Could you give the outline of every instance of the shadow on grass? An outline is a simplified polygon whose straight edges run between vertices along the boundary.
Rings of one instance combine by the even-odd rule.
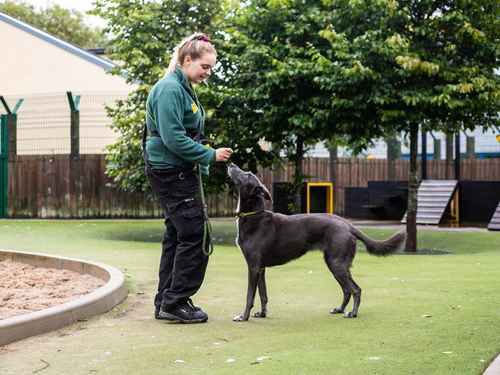
[[[415,252],[400,251],[395,254],[396,255],[453,255],[453,252],[445,250],[431,249],[417,249],[417,251]]]
[[[116,228],[112,231],[103,232],[103,237],[107,240],[152,243],[161,243],[163,236],[163,225],[159,225],[154,227],[131,228],[130,226]],[[212,238],[215,245],[235,245],[236,233],[236,228],[234,223],[212,221]],[[452,251],[428,248],[422,248],[413,253],[412,252],[399,251],[393,255],[453,255]],[[359,242],[359,250],[366,252],[365,247]]]
[[[153,243],[157,243],[162,241],[163,236],[163,232],[160,226],[160,229],[152,228],[136,228],[132,229],[128,228],[123,228],[115,229],[112,231],[106,231],[102,233],[102,238],[106,240],[117,241],[138,242]]]
[[[130,226],[114,228],[113,230],[102,231],[102,236],[104,240],[133,242],[154,243],[160,243],[163,238],[164,228],[160,221],[158,226],[154,228],[152,227],[132,228]],[[234,245],[236,237],[236,229],[234,223],[211,222],[212,228],[212,237],[214,244],[223,245]]]

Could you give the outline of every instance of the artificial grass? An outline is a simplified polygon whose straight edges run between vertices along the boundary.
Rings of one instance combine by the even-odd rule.
[[[353,277],[364,291],[358,319],[348,319],[328,314],[329,309],[340,304],[340,288],[327,269],[319,252],[313,252],[294,262],[267,270],[270,317],[262,320],[252,318],[248,323],[233,323],[232,316],[242,311],[246,293],[246,265],[238,249],[228,244],[234,243],[234,222],[213,220],[217,246],[210,262],[205,283],[194,299],[210,316],[209,323],[200,325],[173,325],[153,320],[152,301],[154,294],[162,224],[160,220],[78,221],[1,220],[0,225],[0,248],[42,252],[103,262],[118,267],[126,274],[130,293],[127,301],[108,313],[54,332],[14,343],[0,351],[0,374],[29,374],[46,366],[40,374],[240,374],[449,374],[480,374],[500,349],[500,309],[498,293],[500,261],[500,233],[481,231],[468,232],[420,230],[419,247],[450,251],[449,255],[399,255],[383,258],[374,257],[361,250],[354,261]],[[365,229],[367,233],[379,239],[394,232],[388,229]],[[257,297],[255,311],[260,306]]]

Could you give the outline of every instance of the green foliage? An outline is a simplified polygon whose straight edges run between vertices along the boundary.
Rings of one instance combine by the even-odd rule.
[[[248,133],[249,141],[255,145],[259,139],[263,139],[273,146],[275,153],[259,154],[260,162],[263,156],[268,163],[276,160],[278,150],[284,152],[287,159],[299,165],[308,146],[328,137],[329,134],[336,131],[331,120],[331,113],[328,109],[329,98],[321,93],[315,79],[315,62],[311,59],[310,52],[312,48],[322,51],[329,45],[319,34],[324,26],[322,15],[328,8],[320,1],[311,0],[303,1],[280,1],[252,0],[241,6],[227,22],[227,38],[223,49],[226,62],[224,73],[225,85],[233,90],[231,97],[226,96],[226,106],[236,106],[239,112],[235,126],[241,129],[239,133]],[[303,178],[299,168],[294,178],[298,184]],[[258,155],[258,151],[254,147],[251,152]]]
[[[208,85],[197,89],[207,111],[207,129],[214,146],[228,146],[234,148],[233,161],[255,171],[257,164],[269,165],[278,159],[280,150],[291,160],[299,163],[307,147],[321,140],[335,139],[352,147],[357,154],[373,140],[399,132],[408,132],[411,126],[423,125],[429,130],[451,131],[498,125],[499,99],[499,77],[494,70],[498,66],[500,18],[495,0],[462,1],[378,0],[367,1],[345,0],[253,0],[242,3],[233,1],[183,2],[168,0],[153,2],[138,0],[96,0],[96,13],[109,21],[109,30],[113,36],[113,58],[123,63],[116,73],[126,74],[130,82],[141,82],[139,89],[114,109],[114,128],[123,136],[110,149],[108,172],[123,189],[138,190],[145,188],[139,144],[145,101],[150,86],[164,74],[173,47],[180,39],[194,31],[203,31],[211,35],[219,53],[217,70]],[[210,186],[219,187],[225,182],[223,168],[215,168]],[[271,146],[271,151],[263,151],[259,143],[264,138]]]
[[[117,142],[108,148],[107,163],[107,173],[121,189],[128,191],[142,191],[147,189],[147,183],[144,174],[141,143],[145,112],[145,105],[148,93],[152,85],[165,74],[174,47],[181,39],[195,31],[213,34],[216,17],[220,10],[220,3],[214,0],[201,2],[192,0],[179,2],[172,0],[153,2],[122,0],[96,0],[94,13],[107,20],[109,25],[106,30],[113,36],[110,54],[113,59],[121,62],[115,73],[126,76],[128,82],[139,83],[138,89],[129,95],[127,99],[119,102],[108,110],[113,119],[112,127],[119,135]],[[204,95],[200,95],[204,103]]]
[[[498,65],[500,30],[500,11],[497,0],[458,1],[404,0],[382,0],[370,1],[348,0],[332,0],[333,11],[323,19],[328,22],[321,34],[330,44],[331,48],[324,53],[317,51],[313,55],[318,64],[317,81],[332,100],[330,109],[337,124],[342,124],[344,129],[352,138],[364,141],[401,132],[410,133],[410,146],[409,200],[407,218],[408,235],[407,250],[416,250],[416,229],[417,175],[416,160],[417,130],[420,125],[427,130],[438,130],[451,133],[480,126],[485,128],[498,126],[500,105]],[[362,147],[364,142],[357,142]]]
[[[66,9],[60,6],[55,4],[43,9],[37,9],[32,5],[23,1],[11,0],[6,0],[0,4],[0,11],[13,17],[29,24],[61,39],[83,48],[90,48],[105,47],[108,43],[107,39],[102,30],[91,27],[85,24],[84,20],[84,16],[80,11]]]
[[[357,137],[374,137],[383,132],[408,131],[409,124],[423,124],[431,130],[455,131],[462,129],[471,129],[477,126],[489,127],[498,125],[499,99],[499,74],[494,72],[498,65],[500,27],[498,3],[494,0],[468,1],[426,1],[414,0],[361,2],[357,1],[338,0],[332,2],[335,10],[328,19],[329,25],[320,33],[331,44],[331,49],[325,54],[318,53],[314,56],[325,73],[318,76],[321,86],[332,93],[332,111],[340,114],[347,108],[352,116],[365,124],[369,132],[356,134]],[[349,119],[338,117],[341,122]]]

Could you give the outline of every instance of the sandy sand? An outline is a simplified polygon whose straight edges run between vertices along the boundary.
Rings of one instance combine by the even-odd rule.
[[[0,262],[0,319],[4,319],[10,317],[40,310],[70,301],[88,293],[105,284],[103,280],[96,278],[92,276],[71,271],[59,269],[37,267],[22,263],[4,260]]]

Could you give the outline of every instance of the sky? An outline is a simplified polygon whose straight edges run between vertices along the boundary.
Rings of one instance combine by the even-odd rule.
[[[65,8],[74,9],[81,11],[86,11],[92,8],[92,4],[93,0],[24,0],[24,1],[33,5],[37,7],[42,7],[44,8],[53,4],[58,4]]]
[[[45,8],[51,5],[57,4],[65,8],[77,10],[81,12],[85,12],[92,9],[93,0],[24,0],[24,2],[31,4],[38,8]],[[86,16],[86,23],[90,25],[94,26],[105,27],[105,22],[101,19],[94,16]]]

